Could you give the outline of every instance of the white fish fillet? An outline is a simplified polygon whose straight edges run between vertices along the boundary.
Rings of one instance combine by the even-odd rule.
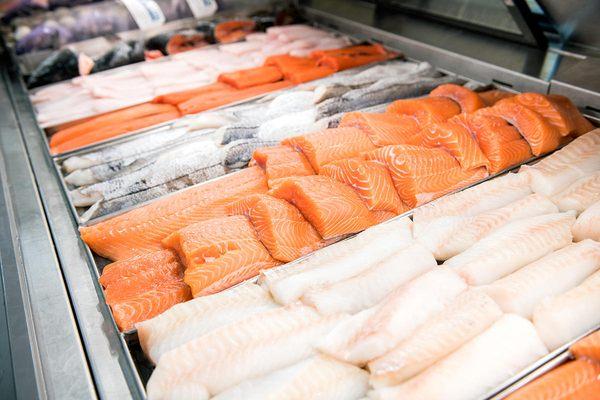
[[[421,245],[416,243],[393,254],[367,270],[349,279],[333,284],[317,287],[309,290],[303,295],[301,300],[306,304],[314,307],[321,313],[326,315],[343,312],[353,314],[376,305],[395,289],[405,283],[436,267],[437,263],[431,253]]]
[[[149,400],[166,398],[173,388],[182,385],[198,385],[205,388],[212,396],[246,380],[258,377],[315,355],[315,343],[328,332],[341,320],[341,316],[323,317],[310,307],[297,305],[291,307],[279,308],[250,316],[237,323],[227,325],[208,333],[164,354],[161,358],[147,385],[147,391]]]
[[[368,388],[368,373],[360,368],[319,355],[262,377],[244,382],[217,395],[213,400],[299,400],[303,399],[320,400],[355,400],[364,396]]]
[[[535,307],[532,320],[541,338],[550,350],[554,350],[579,336],[600,325],[600,272],[596,272],[578,286],[558,296],[543,301]]]
[[[590,275],[600,268],[600,243],[588,239],[556,251],[483,288],[500,306],[504,312],[518,314],[526,318],[531,318],[535,306],[544,298],[558,295],[578,285]]]
[[[600,241],[600,201],[598,201],[582,213],[577,219],[573,227],[573,235],[575,241],[580,241],[586,239],[592,239],[596,241]]]
[[[156,364],[163,354],[209,332],[220,327],[240,320],[247,316],[277,307],[269,293],[259,286],[254,284],[245,284],[214,295],[201,297],[176,305],[154,318],[136,324],[139,341],[144,352],[150,360]]]
[[[557,205],[561,211],[574,210],[580,213],[582,212],[596,202],[600,201],[600,171],[578,180],[566,189],[555,196],[553,200]]]
[[[448,266],[458,273],[471,285],[481,285],[488,284],[511,273],[551,252],[559,249],[571,243],[572,239],[571,227],[575,221],[574,212],[567,212],[542,215],[514,221],[498,229],[475,244],[462,253],[445,261],[443,265]]]
[[[421,276],[400,287],[393,292],[378,305],[355,315],[348,320],[341,323],[318,345],[320,350],[343,361],[361,365],[381,356],[395,347],[402,341],[411,336],[414,331],[431,317],[442,311],[449,304],[462,292],[467,289],[467,285],[459,276],[449,269],[440,267]]]
[[[350,248],[348,253],[336,256],[320,264],[318,268],[307,269],[269,284],[269,289],[277,302],[284,305],[289,304],[297,300],[310,289],[319,286],[336,283],[357,275],[412,243],[412,235],[408,235],[405,227],[410,225],[403,222],[397,230],[398,224],[389,224],[386,228],[381,229],[382,234],[376,234],[367,246]],[[357,243],[362,243],[362,238],[357,237],[351,240]],[[366,233],[367,236],[374,233]]]
[[[512,314],[506,314],[489,328],[453,353],[414,378],[398,386],[380,389],[370,393],[370,398],[379,400],[396,399],[425,400],[471,400],[482,399],[490,391],[519,372],[533,362],[547,354],[547,350],[530,322],[523,318]]]
[[[370,382],[372,386],[376,388],[397,385],[423,371],[487,329],[503,315],[502,311],[492,299],[480,290],[469,290],[460,295],[448,307],[428,321],[397,347],[383,356],[374,360],[368,364],[371,375]]]
[[[528,177],[522,174],[516,174],[510,173],[503,176],[490,180],[468,189],[439,199],[415,209],[413,217],[415,236],[419,236],[425,231],[428,224],[435,219],[442,217],[455,216],[473,216],[483,212],[493,210],[506,205],[526,196],[531,194]]]
[[[545,196],[537,194],[531,194],[498,209],[481,213],[475,216],[451,216],[438,218],[430,222],[426,230],[414,239],[424,244],[433,254],[437,260],[446,260],[459,254],[493,231],[509,222],[529,217],[558,212],[558,208]]]
[[[520,173],[527,174],[530,178],[530,183],[534,192],[543,194],[548,196],[552,196],[567,188],[577,180],[592,173],[600,170],[600,127],[579,137],[563,148],[545,158],[533,166],[523,166]]]

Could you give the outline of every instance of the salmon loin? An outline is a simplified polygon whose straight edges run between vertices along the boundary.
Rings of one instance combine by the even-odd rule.
[[[434,316],[414,332],[411,336],[385,355],[370,362],[368,368],[371,374],[370,382],[373,387],[377,388],[397,385],[409,379],[425,370],[481,333],[503,316],[502,312],[496,303],[482,291],[468,290],[456,298],[452,303],[439,314]]]
[[[461,111],[460,106],[454,101],[445,97],[430,96],[416,99],[403,99],[392,102],[386,109],[386,113],[414,116],[421,115],[421,116],[428,115],[430,122],[443,122],[455,115],[459,114]]]
[[[261,148],[254,151],[253,158],[257,165],[264,169],[267,179],[269,188],[274,188],[280,179],[295,176],[301,176],[314,175],[314,172],[310,164],[303,154],[294,150],[288,146],[281,146]]]
[[[600,201],[598,201],[582,213],[577,219],[573,227],[573,236],[575,241],[581,241],[587,239],[591,239],[596,241],[600,241]]]
[[[463,279],[447,268],[437,268],[399,287],[376,306],[358,313],[340,324],[320,342],[318,349],[340,360],[358,365],[363,365],[393,349],[400,343],[408,338],[431,317],[439,313],[447,306],[462,292],[466,290],[467,286]]]
[[[482,333],[471,340],[454,352],[414,378],[398,386],[379,389],[369,393],[370,398],[379,400],[396,399],[427,400],[474,400],[482,398],[497,386],[540,358],[547,354],[547,350],[530,322],[518,315],[506,314]]]
[[[596,272],[578,286],[553,298],[544,300],[535,307],[532,320],[540,336],[550,350],[554,350],[597,326],[600,322],[600,272]]]
[[[558,295],[578,285],[593,273],[600,269],[600,243],[589,240],[585,240],[579,243],[573,244],[551,253],[511,274],[484,287],[485,292],[489,294],[500,306],[504,312],[518,314],[526,318],[531,318],[535,306],[544,298]]]
[[[553,200],[557,205],[561,211],[575,210],[576,212],[580,213],[584,211],[595,203],[600,201],[600,170],[588,176],[582,178],[576,181],[567,188],[553,197]]]
[[[449,98],[459,104],[462,112],[471,113],[486,106],[483,101],[476,92],[462,86],[454,84],[443,84],[431,91],[430,96],[443,97]]]
[[[586,358],[597,362],[600,361],[600,330],[599,330],[589,335],[575,343],[570,349],[571,354],[577,358]]]
[[[499,101],[506,98],[512,98],[516,94],[500,90],[495,89],[477,93],[484,103],[485,107],[490,107]]]
[[[547,96],[552,101],[567,111],[567,115],[571,122],[575,127],[575,131],[573,133],[574,136],[580,136],[593,130],[594,128],[590,121],[588,121],[571,101],[570,99],[565,96],[555,94],[551,94]]]
[[[381,147],[389,145],[404,144],[420,145],[422,140],[420,133],[421,127],[417,119],[412,116],[389,113],[378,113],[350,112],[344,114],[338,126],[339,127],[352,127],[357,128],[366,133],[373,144],[378,147]]]
[[[571,227],[574,223],[575,216],[572,212],[548,214],[522,219],[507,224],[488,235],[462,253],[447,260],[443,265],[451,268],[459,274],[471,285],[479,286],[490,283],[511,273],[551,252],[566,246],[572,241]]]
[[[572,118],[569,117],[569,110],[565,109],[559,102],[554,101],[551,97],[537,93],[522,93],[512,98],[512,99],[543,116],[559,133],[563,137],[575,132],[576,128],[575,124]]]

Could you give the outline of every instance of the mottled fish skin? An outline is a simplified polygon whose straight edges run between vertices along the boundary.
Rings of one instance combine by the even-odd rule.
[[[271,101],[267,107],[267,116],[269,119],[281,116],[289,113],[303,111],[313,106],[313,97],[314,95],[312,91],[299,91],[292,91],[288,93],[284,93],[277,96]]]
[[[347,112],[341,112],[328,117],[318,120],[315,124],[319,126],[324,126],[320,129],[326,129],[337,128],[342,118]],[[386,101],[385,103],[379,104],[369,107],[363,109],[355,110],[355,111],[367,113],[380,113],[385,112],[386,108],[390,103]]]
[[[246,167],[252,156],[255,150],[261,147],[274,146],[278,144],[278,141],[263,140],[258,138],[251,138],[249,139],[243,139],[232,142],[226,146],[224,150],[223,162],[224,166],[232,169]]]
[[[280,141],[288,137],[298,135],[315,130],[315,123],[316,109],[308,109],[308,110],[297,112],[287,114],[271,120],[261,125],[256,136],[260,139],[272,141]]]
[[[228,126],[223,129],[222,133],[222,137],[221,144],[226,145],[234,141],[253,138],[257,134],[260,124],[258,123],[249,123],[241,122],[243,123],[233,124]]]

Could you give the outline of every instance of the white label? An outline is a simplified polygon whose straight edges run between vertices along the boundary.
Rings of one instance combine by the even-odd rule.
[[[213,15],[218,10],[218,6],[215,0],[186,0],[188,5],[192,12],[195,18],[202,18]]]
[[[158,5],[154,0],[120,0],[128,10],[138,26],[138,28],[143,30],[156,27],[165,24],[166,19],[162,11]]]

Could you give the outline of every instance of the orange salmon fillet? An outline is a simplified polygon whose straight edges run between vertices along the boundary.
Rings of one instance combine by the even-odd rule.
[[[374,211],[387,211],[397,214],[408,211],[408,207],[399,198],[394,187],[390,174],[384,166],[376,162],[365,160],[361,158],[350,158],[352,159],[339,160],[325,165],[321,171],[321,175],[328,176],[353,188],[365,203],[368,209]]]
[[[478,93],[479,97],[481,98],[484,103],[485,107],[490,107],[499,101],[506,98],[512,98],[516,94],[496,89],[493,90],[490,90]]]
[[[375,149],[367,134],[356,128],[334,128],[319,131],[300,136],[289,138],[282,141],[282,145],[287,145],[303,153],[310,163],[315,171],[319,173],[321,167],[329,162],[358,156],[362,152]]]
[[[562,109],[566,110],[568,116],[571,120],[571,122],[575,127],[574,136],[578,137],[594,129],[594,127],[581,113],[576,106],[572,103],[570,99],[561,95],[551,94],[547,97],[552,100],[555,104],[559,105]]]
[[[280,145],[279,146],[260,148],[254,151],[253,156],[253,161],[259,166],[264,169],[267,177],[269,188],[273,188],[279,179],[294,176],[303,176],[315,174],[309,162],[303,154],[294,150],[288,146]]]
[[[449,98],[459,104],[462,112],[473,112],[486,106],[483,101],[476,92],[462,86],[454,84],[443,84],[431,91],[430,96]]]
[[[253,32],[256,27],[256,23],[251,20],[232,20],[230,21],[226,21],[216,24],[214,28],[214,33],[215,40],[219,43],[228,43],[237,41],[245,37],[249,33]]]
[[[394,212],[384,211],[374,211],[373,210],[372,215],[377,224],[382,223],[388,220],[397,216],[399,214],[392,213]]]
[[[545,95],[536,93],[524,93],[511,98],[541,115],[558,131],[561,136],[566,136],[574,132],[576,128],[574,121],[568,116],[569,112],[557,102]]]
[[[238,89],[246,89],[252,87],[276,82],[283,79],[283,75],[279,68],[272,66],[264,66],[220,74],[217,81],[228,84]]]
[[[207,85],[198,88],[157,96],[152,102],[157,103],[170,104],[175,106],[178,104],[197,96],[209,93],[218,92],[230,92],[236,90],[231,86],[222,82],[217,82],[213,84]]]
[[[317,230],[323,239],[328,239],[347,234],[359,232],[374,224],[375,220],[359,196],[348,186],[329,177],[314,175],[315,176],[294,177],[283,179],[279,185],[269,193],[274,196],[286,200],[298,208],[303,215]]]
[[[169,196],[157,200],[147,205],[88,227],[80,227],[80,233],[82,238],[96,254],[112,260],[121,260],[145,253],[162,249],[161,243],[163,239],[172,233],[189,225],[206,220],[227,215],[226,205],[246,195],[267,192],[268,188],[265,174],[260,167],[251,167],[228,175],[220,179],[186,189]]]
[[[312,225],[305,220],[300,211],[286,201],[267,195],[258,194],[245,197],[227,207],[232,215],[246,215],[250,220],[260,240],[274,259],[285,262],[292,261],[323,246],[321,238]]]
[[[578,358],[587,358],[595,361],[600,363],[600,330],[595,332],[580,340],[572,346],[571,346],[570,350],[573,355]]]
[[[431,122],[444,122],[449,118],[460,113],[460,106],[452,100],[445,97],[424,97],[424,98],[396,100],[389,105],[386,110],[387,113],[393,113],[403,115],[421,116],[426,115],[431,119]]]
[[[112,286],[117,286],[124,280],[132,278],[147,277],[155,276],[158,268],[165,265],[172,265],[174,264],[179,266],[179,262],[174,253],[169,250],[161,250],[156,252],[148,253],[128,259],[112,263],[105,266],[99,279],[99,281],[104,288]]]
[[[250,221],[244,216],[237,215],[220,218],[216,218],[191,225],[171,234],[163,241],[164,245],[176,251],[185,264],[184,281],[191,287],[192,295],[196,297],[217,293],[234,285],[257,275],[260,270],[270,268],[280,264],[273,259],[258,238]]]
[[[420,133],[421,127],[419,121],[411,116],[386,113],[377,113],[349,112],[343,116],[338,127],[355,127],[366,133],[369,138],[374,145],[379,147],[398,144],[412,144],[417,145],[421,144],[421,137]]]
[[[296,57],[289,55],[279,55],[268,57],[263,65],[269,65],[276,66],[282,73],[285,79],[289,80],[296,84],[302,83],[328,76],[336,72],[331,68],[317,66],[317,62],[315,59],[304,57]]]

